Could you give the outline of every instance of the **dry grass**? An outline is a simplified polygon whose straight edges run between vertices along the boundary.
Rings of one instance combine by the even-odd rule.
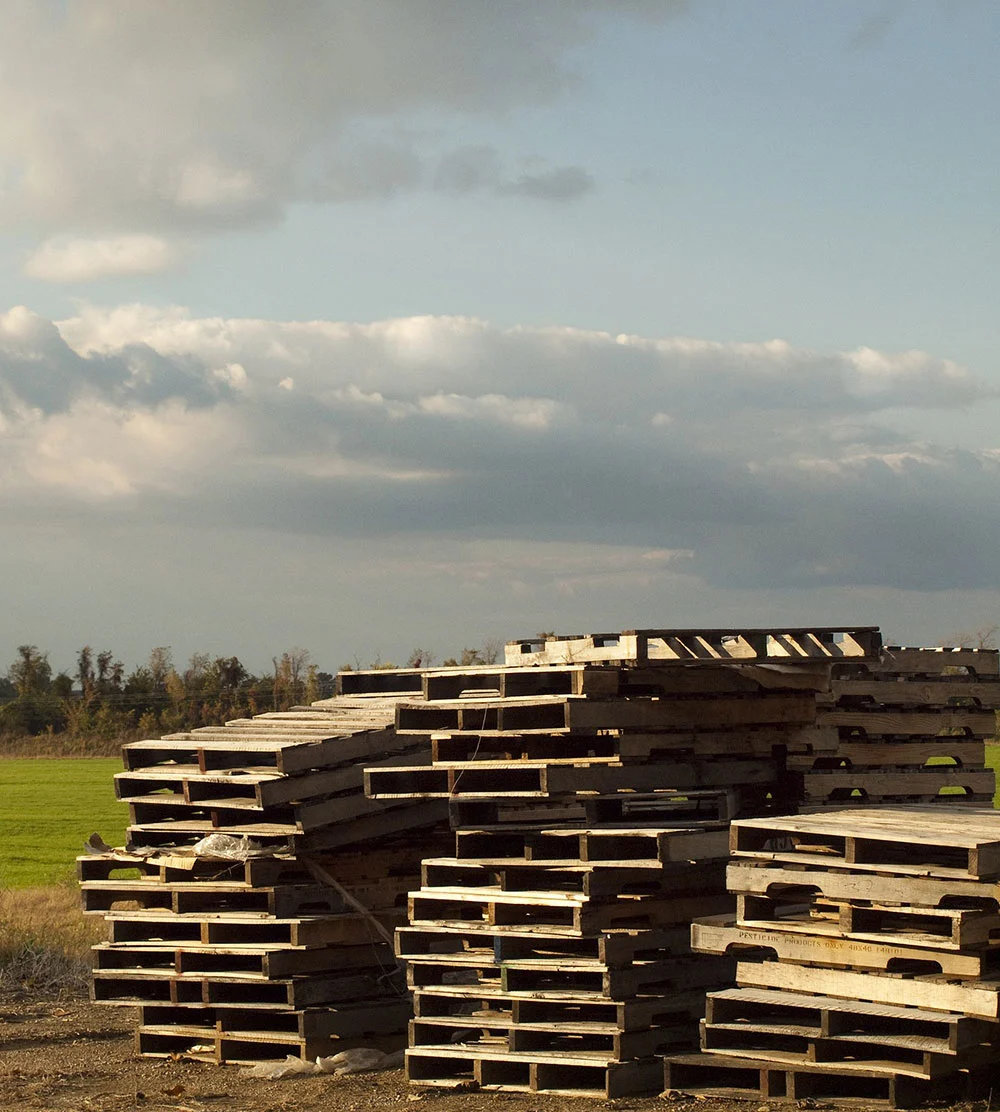
[[[0,891],[0,993],[51,997],[86,994],[91,966],[89,951],[91,946],[105,938],[106,928],[101,916],[84,916],[80,908],[80,895],[75,883],[50,887]]]
[[[133,731],[110,738],[91,735],[78,735],[67,733],[52,734],[48,733],[35,736],[20,734],[0,734],[0,757],[47,757],[52,758],[75,757],[120,757],[123,743],[138,740],[138,733]]]

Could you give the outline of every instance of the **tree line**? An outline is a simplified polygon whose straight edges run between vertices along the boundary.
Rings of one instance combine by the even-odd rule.
[[[169,647],[154,647],[147,660],[128,671],[112,651],[95,651],[88,645],[78,651],[74,671],[53,672],[48,653],[33,645],[21,645],[0,684],[0,734],[17,737],[62,734],[78,737],[110,740],[137,734],[151,737],[272,710],[283,710],[333,695],[334,675],[319,669],[307,649],[293,648],[272,659],[272,670],[254,675],[235,655],[214,657],[204,653],[193,653],[186,667],[175,667]]]
[[[334,675],[319,668],[308,650],[296,647],[273,657],[271,669],[255,675],[236,657],[194,653],[185,667],[175,667],[170,647],[153,647],[147,660],[128,671],[111,650],[94,651],[88,644],[78,651],[74,670],[54,672],[47,652],[32,644],[24,644],[0,681],[0,741],[46,737],[80,741],[85,749],[140,737],[154,737],[269,711],[281,711],[334,695]],[[490,638],[479,648],[463,648],[460,654],[441,660],[441,666],[492,664],[503,658],[503,641]],[[405,661],[403,667],[430,668],[438,662],[434,652],[416,647]],[[395,668],[397,664],[380,658],[364,663],[357,657],[344,670]]]

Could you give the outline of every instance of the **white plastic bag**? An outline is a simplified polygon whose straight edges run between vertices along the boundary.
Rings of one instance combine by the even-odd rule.
[[[402,1067],[403,1061],[403,1050],[390,1054],[374,1048],[355,1048],[340,1052],[330,1057],[316,1059],[316,1065],[321,1072],[342,1075],[377,1071]]]
[[[246,1076],[259,1079],[278,1080],[290,1077],[312,1074],[319,1072],[315,1063],[290,1055],[282,1062],[266,1061],[258,1063],[249,1069]]]

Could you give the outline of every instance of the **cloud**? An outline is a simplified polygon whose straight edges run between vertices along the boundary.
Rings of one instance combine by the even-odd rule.
[[[21,306],[0,315],[0,419],[10,423],[9,432],[23,423],[43,422],[46,417],[73,412],[80,403],[101,402],[126,416],[137,408],[152,410],[165,402],[177,402],[188,408],[205,408],[236,392],[241,385],[240,372],[234,366],[222,364],[218,369],[208,368],[200,358],[179,352],[164,355],[139,339],[118,346],[115,351],[97,352],[81,355],[68,346],[55,325]]]
[[[29,255],[23,269],[28,276],[59,283],[74,283],[112,276],[155,274],[172,268],[180,259],[180,252],[176,246],[156,236],[138,234],[109,238],[53,237],[44,242]]]
[[[500,187],[500,192],[543,200],[556,201],[563,201],[575,199],[591,191],[595,185],[594,180],[588,172],[581,167],[568,166],[532,173],[523,173],[515,180]]]
[[[311,200],[336,202],[385,201],[405,191],[424,189],[453,196],[490,195],[498,197],[526,197],[541,201],[566,202],[575,200],[594,189],[596,184],[588,172],[577,166],[550,166],[545,159],[536,157],[526,160],[533,168],[529,171],[508,170],[498,150],[488,145],[460,146],[439,154],[424,155],[401,138],[392,142],[371,140],[355,144],[348,143],[331,159],[311,187]]]
[[[432,178],[433,187],[441,192],[463,195],[486,191],[501,196],[522,196],[539,200],[561,202],[575,200],[594,189],[594,180],[586,170],[578,166],[546,167],[542,159],[531,159],[534,169],[512,176],[504,170],[499,154],[491,147],[460,147],[441,158]]]
[[[869,16],[861,23],[851,37],[849,45],[852,49],[862,49],[873,46],[882,40],[890,30],[895,22],[896,16],[892,10],[886,9]]]
[[[503,4],[474,0],[297,0],[278,5],[266,0],[176,0],[167,6],[148,0],[123,5],[115,0],[13,0],[6,10],[0,53],[0,183],[8,225],[95,236],[174,233],[260,225],[280,219],[288,205],[305,200],[342,201],[384,197],[456,174],[446,165],[467,156],[449,138],[449,124],[471,116],[498,118],[569,92],[585,78],[584,50],[610,19],[662,20],[685,9],[680,0],[512,0]],[[518,175],[497,165],[486,173],[482,188],[550,201],[576,198],[593,185],[584,167],[546,165]],[[65,248],[58,266],[45,250],[36,266],[59,277],[70,265]]]
[[[995,504],[1000,454],[916,441],[893,427],[890,418],[905,409],[935,412],[996,402],[996,393],[955,364],[920,352],[809,352],[780,341],[747,344],[625,336],[567,328],[497,328],[472,318],[423,317],[370,323],[195,319],[180,310],[135,305],[109,310],[90,308],[56,325],[20,308],[0,317],[0,503],[7,521],[99,505],[107,521],[174,522],[211,538],[220,521],[232,528],[378,544],[413,542],[451,552],[458,543],[601,546],[614,566],[616,551],[670,553],[669,568],[716,587],[768,589],[882,585],[914,590],[1000,586],[993,553],[1000,542],[1000,517],[982,508]],[[642,575],[662,574],[644,557]]]

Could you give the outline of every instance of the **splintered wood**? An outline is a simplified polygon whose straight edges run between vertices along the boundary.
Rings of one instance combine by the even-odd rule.
[[[818,812],[806,815],[738,820],[732,824],[728,887],[737,899],[736,913],[697,920],[692,927],[692,947],[701,954],[739,957],[735,988],[709,994],[700,1036],[701,1053],[668,1056],[665,1077],[667,1089],[787,1100],[855,1098],[905,1108],[933,1099],[962,1100],[986,1093],[997,1080],[1000,1054],[1000,813],[986,808],[923,806]]]

